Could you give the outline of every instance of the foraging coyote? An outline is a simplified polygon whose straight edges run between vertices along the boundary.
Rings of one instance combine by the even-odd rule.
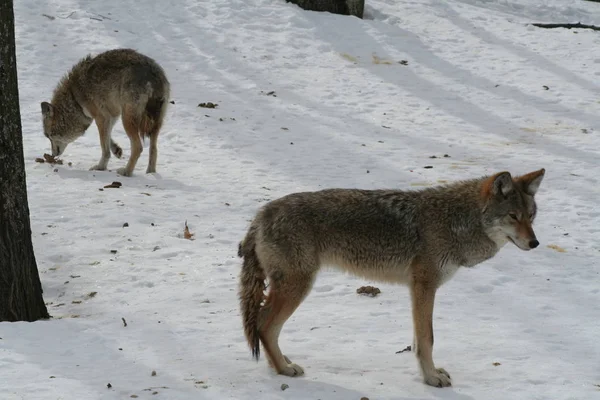
[[[143,149],[142,142],[145,136],[150,137],[150,152],[147,173],[156,173],[157,149],[157,141],[169,100],[170,86],[164,71],[154,60],[131,49],[117,49],[101,53],[93,57],[89,55],[81,60],[64,76],[55,89],[51,103],[41,102],[44,135],[50,139],[53,157],[63,153],[67,145],[83,135],[94,119],[99,131],[102,153],[101,160],[90,170],[106,170],[111,151],[119,158],[123,155],[121,147],[111,139],[111,131],[118,117],[122,115],[122,123],[131,143],[131,154],[126,167],[117,169],[117,173],[124,176],[131,176]]]
[[[279,374],[294,376],[303,374],[303,369],[283,355],[277,342],[283,325],[310,291],[316,275],[322,265],[333,265],[368,279],[407,284],[410,288],[414,329],[413,345],[425,384],[442,387],[451,385],[450,375],[442,368],[436,368],[432,357],[433,341],[432,317],[436,290],[454,274],[460,266],[472,267],[492,257],[509,241],[523,250],[535,249],[539,244],[532,227],[536,212],[535,196],[546,170],[542,169],[513,179],[509,172],[501,172],[494,175],[418,191],[335,189],[292,194],[270,202],[259,211],[239,247],[238,255],[243,258],[239,292],[244,329],[254,357],[258,360],[261,342],[271,364]],[[264,299],[265,279],[269,282],[269,294]]]

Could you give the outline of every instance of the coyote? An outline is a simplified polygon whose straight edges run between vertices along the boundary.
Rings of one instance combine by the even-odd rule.
[[[261,341],[271,366],[280,374],[291,376],[303,375],[303,369],[283,355],[277,342],[283,325],[310,291],[318,271],[322,265],[332,265],[364,278],[408,285],[411,293],[414,331],[413,346],[425,384],[438,387],[451,386],[451,376],[442,368],[436,368],[432,357],[433,341],[432,317],[436,290],[453,276],[460,266],[472,267],[494,256],[509,241],[524,251],[536,248],[539,244],[531,225],[537,213],[534,197],[544,176],[545,169],[514,178],[507,172],[418,191],[335,189],[291,194],[270,202],[259,210],[238,250],[238,255],[243,258],[239,293],[244,330],[254,357],[258,360]],[[269,290],[265,299],[266,279]]]
[[[143,149],[142,141],[146,135],[150,138],[150,152],[147,173],[156,172],[158,134],[163,122],[169,100],[170,86],[164,71],[154,60],[131,49],[117,49],[101,53],[93,57],[89,55],[79,61],[61,80],[55,90],[51,103],[41,102],[44,135],[50,139],[53,156],[61,156],[68,144],[83,135],[94,119],[98,128],[102,153],[100,160],[91,170],[106,170],[111,152],[119,158],[124,154],[120,146],[111,139],[111,131],[118,117],[122,115],[122,123],[131,143],[131,154],[126,167],[117,169],[117,173],[124,176],[131,176]]]

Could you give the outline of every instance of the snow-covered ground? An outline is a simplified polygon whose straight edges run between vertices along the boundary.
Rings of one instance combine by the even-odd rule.
[[[600,35],[599,31],[533,28],[528,22],[576,22],[600,24],[600,4],[578,0],[368,0],[365,20],[302,10],[281,0],[55,0],[49,1],[15,0],[17,48],[25,152],[34,247],[52,321],[0,325],[0,396],[3,400],[110,399],[345,399],[586,399],[600,398],[600,95]],[[264,202],[292,192],[330,187],[415,188],[506,170],[518,174],[544,167],[548,171],[539,193],[536,232],[543,245],[528,254],[508,245],[493,259],[472,270],[462,270],[437,293],[434,359],[453,375],[453,388],[428,388],[421,380],[413,353],[395,353],[412,343],[409,291],[404,287],[369,282],[331,271],[321,273],[310,296],[285,326],[281,341],[284,352],[306,369],[306,376],[294,379],[275,375],[264,360],[253,362],[243,336],[236,295],[240,262],[235,253],[251,218]],[[84,55],[119,47],[132,47],[156,59],[165,69],[172,84],[172,103],[159,142],[158,175],[144,175],[148,151],[142,155],[134,178],[117,177],[115,170],[127,160],[110,159],[111,172],[88,172],[100,157],[96,126],[66,150],[62,167],[34,162],[50,148],[41,128],[40,102],[49,99],[60,77]],[[355,289],[373,283],[383,291],[377,298],[360,297]],[[129,143],[119,122],[112,135],[129,153]],[[98,189],[116,180],[124,183],[120,189]],[[196,240],[182,238],[185,220]],[[217,102],[217,109],[199,108],[199,102]]]

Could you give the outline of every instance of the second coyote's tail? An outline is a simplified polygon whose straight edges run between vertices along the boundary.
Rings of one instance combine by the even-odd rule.
[[[168,97],[162,96],[160,97],[153,97],[149,98],[143,113],[141,121],[140,132],[143,140],[145,136],[157,135],[163,123],[168,104]]]
[[[240,282],[239,294],[244,331],[254,358],[259,359],[260,351],[259,316],[261,305],[264,299],[265,281],[265,274],[255,251],[256,237],[257,229],[253,224],[250,228],[245,238],[239,245],[238,252],[238,256],[243,258],[243,263]]]

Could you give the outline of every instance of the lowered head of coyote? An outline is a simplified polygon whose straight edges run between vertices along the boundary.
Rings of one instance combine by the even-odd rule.
[[[158,134],[162,126],[168,103],[170,91],[170,85],[162,68],[152,59],[131,49],[116,49],[101,53],[93,57],[89,55],[82,59],[64,76],[55,89],[51,103],[42,102],[41,106],[44,134],[50,140],[53,156],[61,155],[69,143],[82,136],[94,119],[98,128],[102,153],[101,159],[91,170],[106,170],[111,152],[120,159],[123,152],[121,148],[111,137],[112,128],[120,115],[124,128],[130,140],[131,152],[127,166],[116,170],[120,175],[131,176],[143,149],[142,143],[145,137],[150,137],[150,152],[147,173],[156,172]]]
[[[462,266],[471,267],[494,256],[505,243],[511,242],[524,251],[540,245],[531,226],[537,211],[534,198],[546,171],[541,169],[518,177],[513,177],[507,172],[418,191],[339,189],[291,194],[270,202],[259,210],[239,248],[238,255],[243,258],[239,292],[244,329],[253,354],[258,360],[261,341],[271,366],[279,373],[290,376],[303,375],[303,369],[283,355],[278,344],[279,335],[283,325],[310,291],[318,271],[322,265],[335,266],[367,279],[406,284],[410,287],[414,330],[413,346],[425,384],[441,387],[452,385],[450,375],[442,368],[436,368],[433,359],[433,309],[436,290]],[[269,289],[265,298],[266,280]]]

